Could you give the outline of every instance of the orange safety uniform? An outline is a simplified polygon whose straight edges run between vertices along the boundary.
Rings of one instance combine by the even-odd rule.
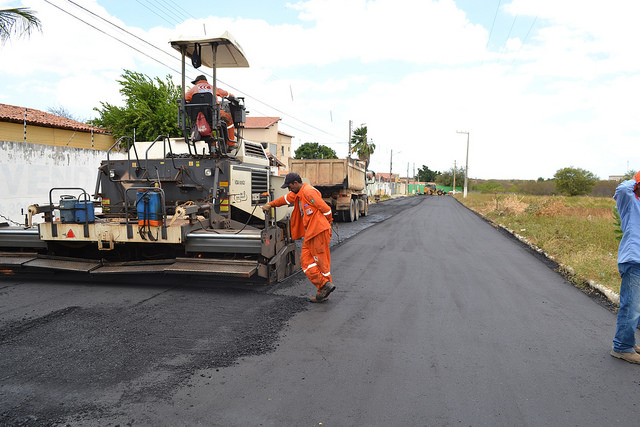
[[[194,94],[199,93],[213,93],[213,86],[205,80],[200,80],[185,93],[185,101],[190,102]],[[235,127],[231,115],[227,112],[221,109],[220,115],[227,125],[228,134],[230,139],[226,142],[230,146],[235,146]],[[232,96],[225,90],[220,88],[216,88],[216,98]],[[217,99],[218,104],[221,103]]]
[[[283,196],[270,202],[269,205],[275,207],[294,204],[294,210],[291,216],[291,233],[294,240],[304,237],[301,253],[301,263],[303,270],[308,278],[318,290],[328,282],[332,282],[330,268],[331,263],[329,245],[331,237],[331,224],[333,220],[331,208],[325,203],[319,191],[309,184],[303,184],[298,192],[290,192]]]

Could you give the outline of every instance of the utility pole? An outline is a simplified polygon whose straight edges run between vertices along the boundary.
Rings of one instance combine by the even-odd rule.
[[[348,156],[346,157],[350,158],[351,154],[351,145],[352,127],[352,120],[349,120],[349,128],[348,147]]]
[[[409,192],[409,163],[407,163],[407,180],[406,193],[408,196]]]
[[[392,175],[392,163],[393,151],[391,148],[390,163],[390,178],[389,176],[390,190],[391,194],[393,194],[392,185],[391,187]]]
[[[456,160],[454,160],[454,166],[453,183],[453,191],[455,195],[456,187],[456,170],[457,165],[456,164]]]
[[[412,174],[414,186],[414,194],[416,194],[418,193],[417,188],[418,190],[418,182],[417,177],[415,171],[415,163],[413,163],[413,172]]]
[[[457,131],[457,133],[462,134],[466,134],[467,136],[466,158],[465,172],[464,185],[463,194],[463,198],[467,198],[468,178],[468,163],[469,141],[469,132],[467,131]]]

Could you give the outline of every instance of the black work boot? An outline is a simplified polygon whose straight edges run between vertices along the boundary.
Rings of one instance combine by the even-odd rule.
[[[325,302],[328,298],[329,294],[335,290],[336,288],[331,282],[327,282],[318,292],[316,295],[311,298],[310,297],[310,302],[316,303]]]
[[[319,295],[322,298],[327,298],[331,292],[333,292],[336,288],[331,282],[327,282],[320,290]]]

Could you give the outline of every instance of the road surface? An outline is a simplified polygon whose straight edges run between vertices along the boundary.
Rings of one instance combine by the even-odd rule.
[[[123,426],[127,425],[252,426],[567,426],[635,425],[639,416],[640,367],[609,357],[616,315],[568,283],[537,256],[450,197],[405,197],[372,206],[371,215],[352,224],[340,224],[332,252],[332,273],[337,289],[326,304],[308,304],[313,289],[301,273],[279,284],[260,289],[214,288],[166,282],[150,285],[62,283],[5,278],[0,281],[0,425]]]

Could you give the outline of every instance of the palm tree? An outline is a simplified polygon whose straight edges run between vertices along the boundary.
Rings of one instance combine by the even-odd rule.
[[[29,36],[34,29],[41,30],[41,22],[29,8],[14,8],[10,9],[0,9],[0,44],[3,44],[10,39],[12,33],[17,34],[17,37],[25,36]]]
[[[374,153],[375,149],[375,144],[369,141],[367,135],[367,125],[361,125],[361,127],[355,129],[351,138],[351,153],[357,153],[358,157],[365,162],[367,168],[370,160],[370,156]]]

